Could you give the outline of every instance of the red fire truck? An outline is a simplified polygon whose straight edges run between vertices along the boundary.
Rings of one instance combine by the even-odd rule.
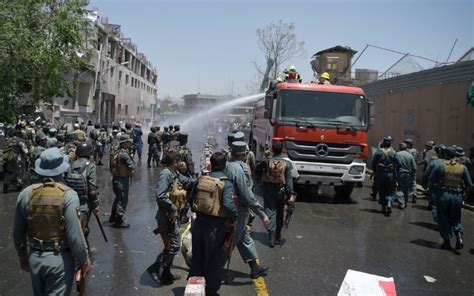
[[[319,186],[325,185],[334,187],[337,196],[344,197],[349,197],[353,190],[354,186],[362,186],[365,176],[366,165],[364,161],[368,156],[369,148],[366,141],[367,132],[372,123],[371,110],[372,104],[367,99],[362,88],[342,86],[294,83],[279,83],[271,86],[264,97],[255,103],[250,145],[256,156],[257,161],[263,160],[265,149],[272,146],[272,141],[283,141],[285,157],[292,162],[294,169],[295,184]]]

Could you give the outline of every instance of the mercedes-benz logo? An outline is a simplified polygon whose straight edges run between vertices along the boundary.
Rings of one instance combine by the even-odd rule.
[[[327,156],[329,152],[329,148],[327,144],[321,143],[317,145],[316,146],[316,154],[319,156]]]

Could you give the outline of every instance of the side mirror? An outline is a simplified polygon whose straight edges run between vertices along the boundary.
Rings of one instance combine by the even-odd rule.
[[[276,92],[274,92],[273,95],[269,95],[265,97],[265,103],[264,118],[269,119],[273,118],[272,117],[273,105],[274,98],[276,97]]]
[[[370,101],[368,102],[369,106],[369,127],[373,127],[375,124],[375,103],[372,101]]]

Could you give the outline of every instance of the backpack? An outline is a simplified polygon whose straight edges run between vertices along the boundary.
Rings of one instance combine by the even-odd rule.
[[[225,218],[229,218],[222,208],[222,203],[223,193],[226,177],[216,178],[204,175],[199,178],[198,183],[196,189],[196,194],[192,204],[192,211],[200,213],[207,215]]]
[[[285,160],[281,160],[269,159],[267,162],[266,170],[264,172],[262,176],[262,181],[266,183],[278,184],[282,185],[286,184],[285,174],[286,168],[286,162]]]
[[[78,196],[82,200],[83,198],[88,196],[88,187],[86,173],[86,172],[88,165],[89,167],[90,161],[88,161],[84,163],[82,167],[77,167],[73,168],[73,166],[70,166],[69,170],[66,175],[65,180],[68,186],[77,192]]]

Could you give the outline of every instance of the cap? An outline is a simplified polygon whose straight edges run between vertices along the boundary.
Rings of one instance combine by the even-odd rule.
[[[69,158],[65,155],[57,148],[53,147],[45,150],[41,153],[40,157],[36,160],[35,165],[35,172],[39,175],[49,177],[61,175],[63,173],[69,168]]]
[[[456,156],[456,148],[455,148],[451,146],[450,146],[445,149],[445,153],[446,157],[451,158]]]
[[[425,144],[425,146],[432,147],[434,146],[434,141],[430,140],[431,141],[427,141]]]
[[[241,141],[243,141],[244,143],[245,139],[245,134],[242,132],[238,132],[234,134],[233,138],[234,142]]]
[[[130,136],[128,134],[124,133],[120,135],[119,138],[119,142],[120,144],[126,142],[132,142],[132,140]]]
[[[240,154],[245,154],[246,152],[246,143],[242,141],[234,141],[233,143],[232,141],[231,147],[232,153],[237,155]]]
[[[408,138],[409,139],[405,139],[404,142],[404,143],[409,144],[413,144],[414,143],[413,140]]]
[[[456,152],[456,156],[465,156],[465,153],[463,148],[458,146],[455,148]]]

